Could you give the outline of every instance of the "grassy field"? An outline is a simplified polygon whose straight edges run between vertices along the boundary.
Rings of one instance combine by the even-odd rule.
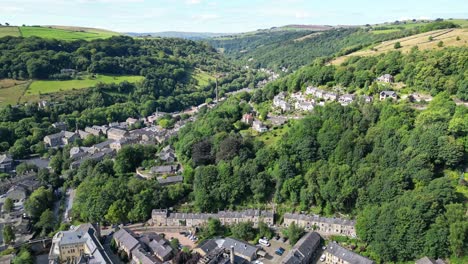
[[[402,46],[399,50],[402,52],[409,52],[413,46],[417,46],[420,50],[433,49],[440,49],[437,44],[442,41],[444,47],[453,46],[468,46],[468,28],[459,28],[457,29],[445,29],[432,31],[389,41],[383,42],[372,49],[368,49],[362,50],[343,56],[337,58],[330,63],[338,65],[345,61],[349,56],[367,56],[378,55],[389,51],[394,50],[394,44],[398,41]],[[433,41],[429,41],[429,37],[433,37]],[[460,40],[456,40],[458,36]]]
[[[19,27],[22,36],[27,37],[35,36],[44,38],[66,40],[70,41],[82,39],[87,40],[99,39],[103,38],[107,38],[119,34],[114,32],[96,29],[83,28],[63,27],[32,27],[26,26],[24,27]]]
[[[0,26],[0,39],[1,37],[10,36],[20,36],[20,33],[18,27],[10,27]]]
[[[6,86],[1,85],[5,83],[3,79],[0,82],[0,106],[9,105],[7,104],[15,105],[18,103],[22,95],[26,89],[28,85],[28,82],[22,81],[15,81],[15,84]]]
[[[144,77],[140,76],[115,76],[103,75],[99,75],[93,79],[74,80],[58,81],[33,81],[27,90],[25,94],[27,96],[61,92],[72,90],[83,89],[87,88],[92,87],[99,83],[120,83],[125,81],[132,82],[137,82],[143,80]]]
[[[197,69],[192,75],[192,79],[193,77],[198,83],[197,87],[198,86],[200,88],[204,87],[209,84],[210,81],[215,81],[215,78],[206,72],[202,71]]]
[[[280,127],[275,128],[264,133],[260,135],[259,139],[269,146],[269,145],[276,144],[279,139],[281,139],[284,134],[288,131],[289,131],[291,124],[288,123]]]

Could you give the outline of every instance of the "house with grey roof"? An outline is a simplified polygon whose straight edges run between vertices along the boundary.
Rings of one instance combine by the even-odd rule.
[[[25,188],[21,186],[17,185],[13,185],[6,193],[5,196],[6,198],[10,198],[14,203],[23,202],[24,202],[27,196],[27,192]]]
[[[53,127],[57,129],[62,131],[67,130],[67,124],[64,122],[56,122],[52,124],[52,128]]]
[[[393,76],[390,74],[386,74],[379,76],[377,79],[377,81],[388,83],[393,83],[394,81],[394,76]]]
[[[341,246],[335,242],[331,242],[328,246],[325,252],[325,264],[334,264],[338,263],[343,264],[375,264],[375,262],[369,259],[351,251]]]
[[[12,171],[13,167],[13,159],[7,154],[0,154],[0,173],[9,173]]]
[[[398,98],[398,96],[396,92],[392,91],[382,91],[381,93],[380,91],[379,97],[380,101],[381,101],[385,100],[389,98],[393,100],[397,100]]]
[[[294,246],[288,253],[281,263],[286,264],[308,264],[312,260],[316,253],[316,252],[320,245],[321,239],[320,235],[316,232],[309,232],[304,235]]]
[[[149,252],[140,247],[133,249],[132,252],[132,259],[131,257],[132,262],[130,263],[141,264],[161,264],[163,263],[156,258]]]
[[[137,248],[140,247],[140,242],[135,238],[133,233],[125,228],[121,228],[112,236],[115,241],[118,249],[125,251],[130,260],[131,258],[132,260],[132,251]]]
[[[171,259],[174,255],[173,249],[170,244],[170,242],[159,235],[153,232],[154,233],[150,233],[142,234],[140,238],[138,239],[143,246],[144,244],[152,254],[162,261],[167,261]]]
[[[49,253],[49,264],[76,263],[110,264],[113,263],[105,252],[103,247],[99,240],[99,232],[90,224],[83,224],[66,231],[60,231],[54,235]]]
[[[283,227],[287,227],[293,223],[309,231],[315,231],[324,236],[336,235],[340,235],[352,237],[356,237],[355,225],[355,221],[341,218],[331,218],[323,217],[316,215],[312,215],[289,213],[285,213],[283,219]]]
[[[179,166],[177,165],[165,165],[161,166],[157,166],[151,167],[150,172],[151,174],[156,175],[164,175],[164,174],[168,175],[177,173]]]
[[[123,139],[124,137],[128,136],[128,131],[121,129],[112,127],[107,131],[107,135],[108,139],[119,140]]]
[[[224,263],[228,264],[248,263],[252,263],[257,257],[258,248],[246,242],[239,240],[231,238],[219,238],[215,239],[211,239],[206,241],[193,250],[203,256],[199,263]]]
[[[160,185],[164,186],[174,184],[183,182],[183,176],[181,175],[176,175],[178,176],[161,177],[157,177],[157,181],[158,181]]]
[[[60,132],[55,134],[45,136],[43,141],[47,148],[48,147],[61,147],[74,142],[75,140],[79,138],[79,135],[73,132],[63,131]]]

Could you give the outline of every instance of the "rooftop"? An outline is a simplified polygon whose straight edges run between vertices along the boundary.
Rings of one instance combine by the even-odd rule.
[[[333,242],[328,245],[328,247],[325,251],[329,253],[351,264],[373,264],[375,263],[371,260],[351,251],[342,247],[338,244],[334,242]]]

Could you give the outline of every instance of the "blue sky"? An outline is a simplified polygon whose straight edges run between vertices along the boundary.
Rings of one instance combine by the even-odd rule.
[[[241,32],[290,24],[325,24],[329,25],[348,24],[364,24],[415,18],[468,18],[468,0],[321,0],[170,0],[1,0],[0,7],[0,23],[8,22],[17,25],[65,25],[98,27],[123,32],[191,31],[200,32]]]

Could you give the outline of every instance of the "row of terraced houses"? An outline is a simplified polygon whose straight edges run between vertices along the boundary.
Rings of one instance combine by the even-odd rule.
[[[221,211],[217,213],[183,213],[173,212],[163,209],[154,209],[152,212],[152,223],[156,226],[168,226],[172,227],[176,226],[197,227],[203,225],[211,218],[219,219],[222,225],[228,225],[243,222],[251,222],[256,226],[262,221],[270,226],[274,225],[274,213],[271,211],[252,210],[238,211]],[[282,226],[287,227],[293,223],[304,228],[308,231],[315,231],[324,236],[337,235],[342,235],[352,237],[356,237],[355,225],[355,221],[341,218],[330,218],[313,215],[286,213],[283,218]]]

